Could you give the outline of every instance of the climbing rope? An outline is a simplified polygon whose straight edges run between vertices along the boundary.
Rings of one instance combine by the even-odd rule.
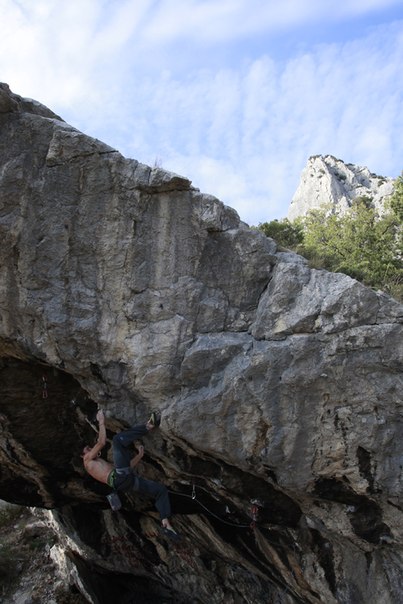
[[[192,493],[191,495],[170,490],[169,492],[172,494],[177,495],[188,498],[193,500],[205,510],[208,514],[224,524],[238,528],[254,529],[255,525],[253,519],[250,524],[240,524],[232,522],[225,520],[217,515],[208,508],[197,498],[196,493],[196,488],[194,482],[192,485]]]
[[[248,524],[239,524],[225,520],[213,512],[198,499],[196,495],[196,487],[194,483],[192,483],[192,493],[191,495],[170,490],[169,493],[190,499],[194,501],[210,515],[223,524],[237,528],[255,530],[257,526],[259,514],[259,509],[263,506],[260,501],[255,499],[251,500],[251,515],[252,521]],[[289,550],[290,546],[270,540],[266,534],[265,539],[274,546]],[[205,488],[199,485],[198,488],[203,490],[210,494],[210,492]],[[295,543],[292,548],[296,555]]]
[[[169,493],[190,499],[194,501],[204,509],[208,514],[216,519],[223,524],[237,528],[248,529],[255,530],[258,519],[259,509],[261,506],[261,502],[255,499],[251,501],[251,512],[252,520],[250,524],[239,524],[227,521],[223,519],[214,513],[199,500],[196,495],[196,488],[194,483],[192,483],[192,491],[191,495],[170,490]],[[297,601],[301,601],[296,593],[292,590],[291,590],[289,585],[277,577],[275,583],[277,582],[282,589],[283,587],[282,595],[286,595],[287,593],[292,592],[297,597]],[[283,548],[289,550],[288,546],[271,541],[266,535],[264,538],[275,547]],[[290,570],[296,581],[297,581],[294,571],[291,567]],[[208,493],[210,492],[203,487],[199,486],[198,488],[202,489]],[[294,545],[294,554],[296,549]]]

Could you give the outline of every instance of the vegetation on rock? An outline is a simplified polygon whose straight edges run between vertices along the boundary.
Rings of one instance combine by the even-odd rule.
[[[325,206],[318,210],[313,210],[291,222],[287,219],[260,224],[258,228],[267,236],[276,240],[278,244],[306,257],[313,268],[323,268],[330,271],[344,273],[374,288],[383,290],[399,300],[403,300],[403,264],[402,260],[403,220],[403,175],[396,180],[394,193],[382,213],[378,213],[368,197],[358,197],[347,211],[342,214],[333,213],[330,208]]]

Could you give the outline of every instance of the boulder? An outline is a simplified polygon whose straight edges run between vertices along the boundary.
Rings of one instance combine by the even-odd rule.
[[[277,250],[276,242],[242,223],[234,210],[194,188],[187,178],[129,160],[107,145],[78,132],[41,104],[19,97],[3,84],[0,88],[0,498],[15,503],[46,508],[63,545],[52,552],[53,559],[89,602],[163,602],[336,603],[399,602],[403,587],[402,574],[402,305],[381,292],[375,292],[346,276],[311,269],[301,256]],[[162,414],[161,428],[145,437],[146,454],[139,470],[144,477],[164,482],[170,490],[175,528],[183,535],[180,544],[169,543],[160,531],[153,503],[135,495],[123,496],[123,509],[116,514],[107,507],[108,488],[85,475],[80,456],[83,444],[96,439],[94,419],[98,405],[105,409],[108,444],[103,454],[111,460],[111,437],[129,425],[144,422],[152,409]]]

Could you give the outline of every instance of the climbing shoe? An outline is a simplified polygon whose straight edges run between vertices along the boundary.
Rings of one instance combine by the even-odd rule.
[[[161,527],[161,531],[163,535],[167,537],[172,542],[176,543],[180,542],[182,538],[180,534],[173,530],[166,527]]]
[[[160,416],[159,416],[154,412],[152,412],[150,417],[148,421],[151,425],[155,427],[159,427],[161,420]]]

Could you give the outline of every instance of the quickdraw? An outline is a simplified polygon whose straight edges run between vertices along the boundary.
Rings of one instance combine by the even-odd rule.
[[[201,507],[211,516],[222,523],[237,528],[244,528],[248,529],[251,526],[244,524],[239,524],[227,521],[220,517],[214,513],[208,508],[197,498],[196,491],[196,487],[194,483],[192,483],[192,491],[191,495],[186,494],[184,493],[180,493],[176,491],[169,490],[169,493],[173,494],[177,496],[185,497],[193,500]],[[199,487],[205,490],[203,487]]]
[[[258,515],[259,509],[257,505],[255,504],[251,506],[251,512],[252,520],[250,524],[250,528],[253,529],[255,529],[257,520],[258,520]]]
[[[258,500],[255,499],[251,500],[251,514],[252,520],[250,524],[250,527],[253,531],[256,527],[256,524],[258,520],[260,507],[263,507],[261,502]]]
[[[226,521],[215,514],[210,510],[198,499],[197,499],[195,483],[193,481],[192,486],[192,492],[190,496],[185,494],[172,491],[168,492],[185,497],[188,497],[195,501],[211,515],[221,522],[227,525],[233,526],[237,528],[245,528],[249,529],[254,530],[258,521],[260,508],[263,508],[264,506],[260,500],[255,499],[251,500],[251,515],[252,519],[249,525],[238,524],[231,522]]]
[[[42,379],[42,398],[44,399],[48,398],[47,381],[45,376],[43,374]]]

